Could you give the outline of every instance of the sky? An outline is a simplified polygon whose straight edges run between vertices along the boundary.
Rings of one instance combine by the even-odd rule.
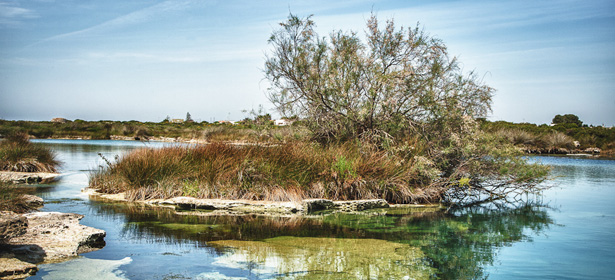
[[[290,12],[302,17],[312,15],[319,35],[325,36],[334,30],[354,30],[362,34],[372,10],[382,21],[393,17],[397,26],[414,27],[418,21],[428,33],[443,40],[450,54],[459,58],[464,71],[474,71],[490,86],[496,89],[489,119],[514,122],[549,123],[556,114],[575,114],[586,124],[615,126],[615,0],[528,1],[400,1],[354,0],[275,1],[105,0],[0,0],[0,120],[49,120],[57,116],[72,119],[161,121],[167,117],[184,119],[188,111],[196,121],[239,120],[249,116],[244,112],[263,106],[276,116],[274,107],[264,95],[268,85],[263,72],[265,56],[271,49],[266,40]]]

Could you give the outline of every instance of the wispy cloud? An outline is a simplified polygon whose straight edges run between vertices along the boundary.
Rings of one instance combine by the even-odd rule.
[[[81,35],[108,30],[118,29],[126,26],[139,24],[154,20],[158,17],[165,13],[181,11],[189,8],[195,1],[188,0],[178,1],[169,0],[121,16],[112,19],[84,29],[74,31],[56,35],[39,41],[25,47],[27,48],[47,42],[59,40]]]
[[[14,26],[19,25],[22,21],[26,19],[37,18],[38,14],[32,10],[16,6],[13,4],[4,2],[0,2],[0,26]]]

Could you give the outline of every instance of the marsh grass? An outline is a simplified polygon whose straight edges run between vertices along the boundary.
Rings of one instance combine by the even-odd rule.
[[[202,198],[240,199],[278,201],[290,201],[308,198],[325,198],[339,200],[383,198],[390,202],[397,203],[424,202],[430,200],[416,183],[416,170],[412,161],[389,155],[382,151],[363,148],[360,144],[350,142],[343,144],[324,147],[317,144],[302,142],[294,142],[271,146],[259,145],[233,145],[216,142],[211,144],[190,147],[182,146],[169,147],[158,149],[140,149],[121,157],[117,162],[109,164],[90,176],[90,187],[105,193],[114,193],[125,192],[130,200],[137,200],[183,196]]]
[[[28,172],[56,172],[56,167],[61,163],[55,158],[55,154],[47,148],[41,145],[35,144],[30,142],[26,133],[17,133],[6,136],[6,139],[0,142],[0,170],[5,171]]]

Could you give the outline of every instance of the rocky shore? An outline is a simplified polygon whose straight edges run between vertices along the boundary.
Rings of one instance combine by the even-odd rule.
[[[52,212],[38,212],[23,214],[18,214],[4,210],[0,215],[0,279],[22,279],[35,274],[37,270],[36,264],[60,262],[76,256],[81,253],[97,250],[105,246],[105,231],[82,225],[78,222],[85,216],[79,214]],[[34,203],[39,203],[36,199]]]
[[[49,183],[55,181],[60,174],[58,173],[34,172],[24,172],[4,171],[0,171],[0,181],[6,181],[11,182],[15,184],[32,184]]]
[[[319,211],[342,212],[355,212],[373,209],[379,209],[393,207],[438,207],[438,205],[389,205],[386,200],[382,199],[353,200],[345,201],[336,201],[325,199],[307,199],[299,201],[287,201],[283,202],[265,201],[235,200],[213,199],[201,199],[190,197],[175,197],[167,199],[154,199],[143,201],[135,201],[135,203],[141,203],[155,206],[172,208],[184,214],[194,214],[210,216],[227,215],[240,215],[253,214],[275,216],[298,215],[308,215]],[[95,199],[122,202],[128,202],[123,193],[115,194],[103,194],[91,189],[83,190],[90,195],[91,199]]]

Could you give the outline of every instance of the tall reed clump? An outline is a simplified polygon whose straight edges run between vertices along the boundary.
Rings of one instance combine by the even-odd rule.
[[[5,171],[28,172],[56,172],[56,168],[61,163],[55,158],[55,154],[49,149],[41,145],[30,142],[27,134],[23,133],[16,133],[14,134],[7,135],[6,139],[0,142],[0,170]]]
[[[304,142],[297,142],[273,146],[251,145],[238,146],[218,142],[206,145],[187,147],[183,146],[138,150],[124,156],[90,176],[90,187],[104,193],[126,192],[128,199],[135,200],[188,196],[200,198],[243,199],[257,200],[288,201],[309,198],[325,198],[339,200],[383,198],[393,203],[425,202],[435,200],[416,190],[421,187],[417,182],[417,171],[414,161],[388,155],[383,151],[362,148],[360,144],[350,142],[339,145],[322,146]]]

